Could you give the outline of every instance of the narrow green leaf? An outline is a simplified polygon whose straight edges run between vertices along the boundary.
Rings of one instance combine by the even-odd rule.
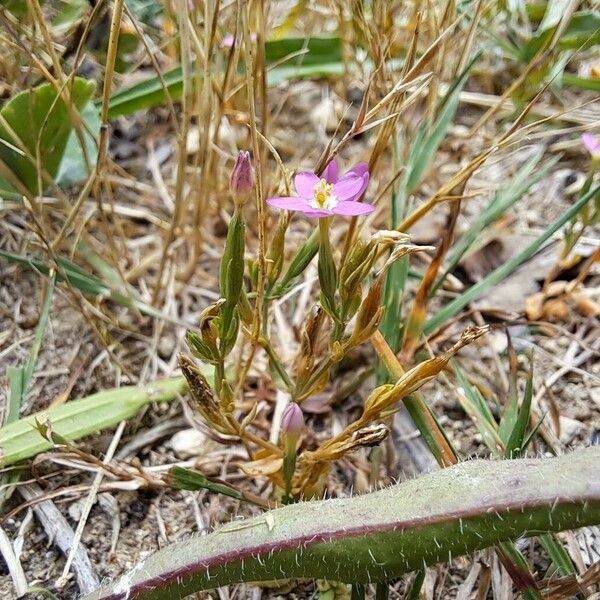
[[[376,585],[376,593],[375,600],[388,600],[389,596],[389,586],[388,582],[381,582]]]
[[[530,355],[530,369],[527,380],[523,400],[520,407],[516,421],[507,444],[506,443],[505,457],[512,458],[522,455],[524,450],[524,442],[530,418],[531,404],[533,393],[533,357]]]
[[[277,298],[284,294],[288,289],[293,280],[303,273],[318,252],[319,244],[319,231],[315,228],[311,234],[297,252],[290,263],[286,272],[279,283],[275,285],[269,296],[271,298]]]
[[[458,400],[477,428],[484,442],[490,451],[496,456],[502,456],[504,448],[504,444],[498,433],[496,422],[486,402],[470,384],[465,377],[455,361],[451,362],[461,390],[457,390]]]
[[[600,93],[600,79],[588,78],[578,76],[567,72],[563,72],[561,79],[564,86],[568,86],[592,91]]]
[[[421,596],[421,590],[424,583],[426,573],[426,569],[420,569],[415,572],[415,577],[412,582],[410,587],[405,595],[404,600],[418,600]]]
[[[143,387],[130,386],[96,393],[83,399],[69,402],[57,407],[35,413],[0,428],[0,466],[8,466],[29,458],[50,448],[51,444],[39,434],[36,428],[36,421],[41,423],[49,422],[53,431],[71,441],[116,425],[123,420],[132,417],[144,406],[152,402],[166,402],[175,400],[178,396],[185,393],[187,386],[184,378],[179,377],[159,381]]]
[[[568,209],[564,212],[539,236],[520,253],[493,271],[479,282],[445,306],[426,322],[424,329],[424,334],[429,335],[442,326],[472,301],[503,280],[538,251],[551,236],[582,210],[585,205],[600,191],[600,187],[595,187],[579,199]]]
[[[539,536],[540,542],[556,567],[560,576],[565,577],[572,575],[576,575],[576,570],[568,553],[558,539],[557,540],[556,534],[546,534]]]
[[[24,383],[24,367],[7,367],[7,378],[9,386],[8,407],[4,420],[4,425],[15,421],[19,418],[25,386]]]
[[[558,158],[551,159],[539,167],[537,167],[546,149],[541,147],[512,178],[508,180],[494,196],[488,205],[475,219],[464,233],[453,245],[448,256],[443,274],[439,277],[432,289],[432,294],[441,286],[447,275],[453,271],[462,259],[474,246],[479,236],[486,228],[497,220],[536,183],[542,179],[557,162]]]
[[[600,43],[600,14],[596,11],[579,11],[573,15],[568,25],[562,34],[557,46],[559,50],[572,49],[577,49],[582,50],[590,48]],[[520,60],[524,63],[528,63],[551,38],[556,30],[556,25],[542,30],[531,38],[521,49],[519,56]]]
[[[503,559],[511,577],[516,584],[518,589],[522,594],[524,600],[543,600],[538,590],[533,576],[526,560],[514,543],[510,541],[504,541],[497,545],[498,551]]]
[[[341,45],[340,38],[335,36],[334,37],[289,38],[269,41],[264,44],[268,69],[267,76],[268,86],[277,86],[285,79],[307,77],[338,76],[345,72],[341,55]],[[113,118],[162,104],[166,99],[166,93],[159,78],[156,76],[118,91],[111,97],[109,107],[109,117]],[[161,75],[172,100],[180,99],[183,89],[183,76],[181,67],[177,67]],[[273,65],[282,61],[291,56],[290,63]]]
[[[365,600],[366,596],[366,588],[364,584],[357,584],[352,584],[351,596],[351,600]]]
[[[174,487],[178,489],[195,491],[205,489],[212,492],[234,498],[239,500],[243,500],[243,495],[238,491],[223,483],[212,481],[202,474],[196,471],[178,466],[174,466],[169,472],[169,483]]]
[[[441,143],[446,135],[457,109],[461,92],[472,68],[482,53],[477,53],[471,60],[459,76],[454,80],[440,103],[438,114],[434,122],[430,124],[425,118],[420,124],[412,139],[405,170],[400,187],[408,194],[416,189],[430,165]]]
[[[24,373],[23,392],[26,393],[34,371],[48,321],[53,298],[56,280],[56,272],[52,271],[48,280],[47,290],[37,326],[33,344],[30,353],[29,357],[24,369]]]
[[[429,413],[438,426],[438,433],[442,435],[455,457],[458,456],[457,452],[448,437],[446,433],[439,423],[437,418],[433,412],[421,398],[417,395],[411,395],[402,400],[410,416],[414,423],[438,464],[445,464],[446,460],[442,452],[434,433],[430,428],[429,422],[425,417],[426,412]]]
[[[518,403],[518,373],[517,356],[511,341],[510,335],[507,335],[507,352],[509,367],[508,382],[509,380],[508,394],[504,408],[501,416],[498,430],[500,437],[506,445],[515,426],[517,420],[519,408]]]
[[[57,261],[63,273],[57,273],[57,282],[66,280],[70,285],[86,294],[110,300],[124,307],[135,309],[146,315],[184,325],[189,325],[171,318],[155,308],[129,295],[129,287],[126,293],[111,289],[111,287],[69,260],[59,258]],[[25,257],[2,250],[0,250],[0,256],[11,262],[32,270],[41,275],[48,275],[51,271],[50,267],[41,259],[36,257]]]

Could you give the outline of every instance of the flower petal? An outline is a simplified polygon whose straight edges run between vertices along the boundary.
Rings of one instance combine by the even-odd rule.
[[[296,174],[294,181],[296,192],[301,197],[310,198],[314,195],[313,189],[315,185],[319,183],[320,180],[318,176],[310,172],[300,172]]]
[[[353,216],[369,214],[375,210],[375,207],[372,205],[360,202],[352,201],[343,201],[338,204],[333,210],[336,215],[347,216]]]
[[[338,182],[333,185],[332,194],[341,202],[355,198],[358,193],[365,187],[363,178],[352,173],[347,173]]]
[[[305,212],[315,210],[308,202],[307,198],[299,197],[278,197],[276,198],[271,198],[266,200],[267,204],[273,207],[281,209]]]
[[[325,179],[328,183],[332,184],[336,183],[339,179],[339,177],[337,161],[334,159],[329,162],[323,171],[321,177]]]
[[[582,134],[581,139],[582,143],[589,153],[593,155],[600,153],[600,141],[597,140],[596,136],[589,132],[585,132],[587,133]]]
[[[348,173],[354,173],[357,175],[362,176],[366,173],[368,176],[368,164],[365,162],[362,162],[358,163],[350,169],[349,169]]]
[[[319,218],[332,217],[335,213],[334,211],[330,211],[315,209],[310,210],[312,211],[305,211],[303,214],[308,217],[313,218]]]

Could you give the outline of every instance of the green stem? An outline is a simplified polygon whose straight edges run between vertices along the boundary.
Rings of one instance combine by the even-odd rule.
[[[329,237],[330,218],[321,218],[319,221],[319,244],[318,267],[318,272],[321,291],[321,302],[324,308],[336,322],[338,321],[337,314],[337,309],[335,297],[338,285],[338,276]]]

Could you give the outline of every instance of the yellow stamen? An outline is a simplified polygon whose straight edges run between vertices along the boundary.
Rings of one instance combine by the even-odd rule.
[[[326,209],[329,210],[337,204],[337,200],[334,195],[332,197],[333,184],[329,184],[325,179],[321,179],[313,188],[314,195],[311,204],[316,208]]]

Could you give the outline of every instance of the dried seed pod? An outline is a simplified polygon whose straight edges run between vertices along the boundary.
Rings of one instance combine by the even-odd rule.
[[[180,354],[178,358],[180,368],[188,384],[190,395],[194,401],[196,407],[208,424],[215,428],[219,432],[223,433],[227,432],[224,415],[223,416],[219,402],[201,370],[187,355]]]
[[[384,309],[381,305],[381,300],[383,292],[383,286],[384,278],[379,276],[369,290],[360,307],[357,315],[355,327],[351,337],[348,343],[349,347],[355,346],[369,339],[377,329],[383,316]]]
[[[296,372],[297,380],[299,384],[303,383],[310,375],[313,370],[318,350],[319,339],[325,319],[325,314],[321,307],[316,307],[308,317],[301,335],[301,340],[299,352],[296,361]]]

